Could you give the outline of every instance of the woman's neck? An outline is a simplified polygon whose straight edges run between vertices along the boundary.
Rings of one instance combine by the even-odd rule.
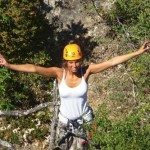
[[[67,69],[65,69],[66,73],[67,74],[72,77],[81,77],[81,72],[79,68],[77,72],[73,72]]]

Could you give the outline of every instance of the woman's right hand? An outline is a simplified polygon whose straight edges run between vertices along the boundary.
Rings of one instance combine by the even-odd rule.
[[[7,67],[8,65],[7,61],[6,60],[3,55],[0,54],[0,66],[4,66]]]
[[[150,41],[145,42],[141,47],[140,47],[138,51],[142,53],[146,52],[146,51],[150,50]]]

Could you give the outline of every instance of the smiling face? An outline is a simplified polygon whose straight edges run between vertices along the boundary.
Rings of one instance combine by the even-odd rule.
[[[66,65],[68,70],[72,72],[72,73],[76,73],[81,66],[81,59],[77,60],[69,60],[65,63],[68,63]]]

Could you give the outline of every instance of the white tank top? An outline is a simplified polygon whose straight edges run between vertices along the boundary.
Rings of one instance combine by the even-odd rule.
[[[87,92],[88,86],[83,76],[82,77],[80,84],[75,87],[72,88],[67,85],[65,79],[65,71],[64,69],[63,76],[63,77],[61,81],[58,85],[60,97],[60,112],[65,118],[72,119],[76,119],[80,117],[85,113],[88,111],[87,96]]]

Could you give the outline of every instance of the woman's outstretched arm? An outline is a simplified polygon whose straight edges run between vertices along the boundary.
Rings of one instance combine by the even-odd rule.
[[[89,70],[90,74],[93,74],[98,73],[111,67],[115,66],[124,62],[128,61],[128,60],[138,56],[142,54],[150,49],[150,40],[149,42],[145,42],[137,51],[127,54],[119,56],[117,56],[107,61],[97,64],[92,64],[89,66]]]
[[[11,64],[7,62],[7,60],[3,57],[4,56],[0,54],[0,66],[3,66],[9,69],[21,72],[34,73],[40,74],[45,76],[56,77],[57,77],[57,74],[60,69],[61,68],[54,67],[50,67],[48,68],[37,66],[33,64]]]

